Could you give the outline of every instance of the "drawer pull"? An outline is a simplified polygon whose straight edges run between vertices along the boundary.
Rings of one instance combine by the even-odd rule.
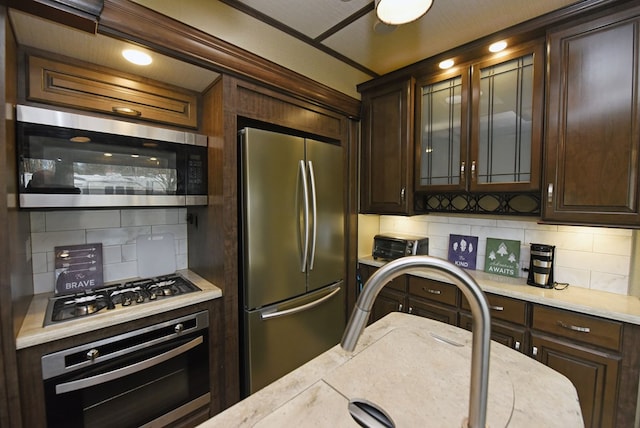
[[[404,305],[400,304],[398,306],[398,311],[401,312],[403,311],[403,306]]]
[[[578,332],[586,333],[590,333],[590,328],[588,327],[583,327],[571,325],[566,324],[561,321],[557,321],[557,324],[563,328]]]
[[[139,111],[131,108],[125,107],[112,107],[112,111],[119,114],[137,117],[139,117],[143,114]]]
[[[414,313],[413,312],[413,308],[411,307],[409,307],[408,312],[410,314]]]
[[[516,341],[514,347],[514,349],[519,351],[521,346],[520,342],[518,341]]]
[[[504,307],[502,306],[490,306],[491,311],[492,310],[499,311],[504,311]]]
[[[429,289],[425,287],[423,287],[422,290],[428,293],[436,295],[440,295],[441,293],[441,291],[439,290]]]

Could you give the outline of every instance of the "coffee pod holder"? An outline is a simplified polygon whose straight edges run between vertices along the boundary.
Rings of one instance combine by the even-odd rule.
[[[531,250],[529,272],[527,282],[530,285],[543,288],[553,288],[554,281],[553,268],[555,250],[555,246],[543,244],[531,244]]]

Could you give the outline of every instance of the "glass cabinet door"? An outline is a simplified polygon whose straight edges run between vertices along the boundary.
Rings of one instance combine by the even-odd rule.
[[[456,190],[465,188],[467,128],[467,89],[468,73],[462,73],[443,80],[422,81],[418,83],[418,123],[416,151],[416,190]]]
[[[472,151],[470,170],[470,190],[476,190],[489,186],[494,190],[535,190],[539,188],[540,172],[541,114],[540,97],[542,72],[541,66],[535,66],[542,63],[542,54],[530,49],[524,53],[520,51],[510,55],[489,60],[474,65],[472,75],[472,84],[474,89],[472,97]]]

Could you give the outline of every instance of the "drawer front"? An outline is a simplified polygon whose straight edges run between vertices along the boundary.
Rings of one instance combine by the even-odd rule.
[[[498,319],[522,325],[526,325],[527,321],[527,304],[526,302],[498,295],[487,293],[485,293],[490,309],[490,313],[492,318]],[[461,307],[470,312],[470,306],[463,294]]]
[[[407,275],[402,275],[393,279],[393,280],[386,284],[383,290],[387,289],[391,289],[399,291],[406,293],[407,289]],[[379,268],[365,265],[360,266],[361,271],[363,286],[367,283],[370,278]]]
[[[146,120],[171,124],[183,127],[196,128],[198,116],[197,108],[198,98],[196,93],[178,88],[153,84],[148,81],[139,81],[97,70],[59,62],[30,55],[28,60],[29,72],[28,99],[36,101]]]
[[[409,278],[409,293],[412,295],[435,301],[453,306],[457,306],[457,300],[458,290],[456,286],[437,281],[419,277],[411,276]]]
[[[532,325],[533,329],[545,332],[617,351],[620,350],[622,333],[622,323],[563,310],[546,307],[544,306],[534,305],[533,312],[533,321]]]

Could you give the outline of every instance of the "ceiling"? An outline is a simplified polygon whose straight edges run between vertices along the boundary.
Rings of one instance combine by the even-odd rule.
[[[356,86],[360,83],[494,33],[498,31],[570,5],[591,0],[436,0],[427,14],[417,21],[383,31],[376,30],[377,21],[372,0],[217,0],[132,0],[141,5],[185,23],[358,99]],[[11,10],[11,17],[19,43],[135,73],[141,72],[121,62],[119,54],[123,42],[99,35],[92,36]],[[203,90],[218,74],[162,56],[152,68],[144,68],[145,76],[197,90]]]

